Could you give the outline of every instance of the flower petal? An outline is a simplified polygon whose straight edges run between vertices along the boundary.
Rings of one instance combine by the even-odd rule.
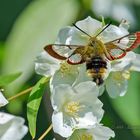
[[[61,135],[63,137],[67,137],[71,136],[71,135],[73,132],[72,128],[66,124],[64,124],[63,120],[63,116],[62,112],[55,113],[55,111],[52,116],[52,123],[54,132]]]
[[[60,84],[67,84],[72,85],[75,81],[78,75],[78,66],[73,66],[68,64],[66,65],[70,65],[68,67],[68,71],[63,70],[65,71],[63,71],[60,67],[60,70],[56,71],[54,75],[51,77],[50,82],[50,86],[51,92],[53,88],[56,88],[54,87]],[[63,69],[67,69],[67,67],[66,67]]]
[[[91,36],[95,35],[96,32],[102,27],[102,23],[90,17],[88,17],[85,19],[77,22],[76,25],[77,26],[82,30]],[[89,42],[90,37],[87,35],[83,33],[78,29],[75,27],[71,27],[71,29],[69,33],[69,36],[66,41],[67,44],[80,45],[87,45]]]
[[[36,73],[41,74],[39,75],[50,76],[54,74],[56,70],[58,70],[60,66],[59,65],[60,61],[59,61],[56,59],[52,57],[46,52],[45,51],[43,52],[38,56],[37,57],[35,63],[35,69]]]
[[[52,103],[53,107],[56,112],[56,114],[60,112],[62,112],[63,122],[63,126],[66,125],[70,126],[74,131],[74,129],[83,128],[90,128],[102,119],[104,112],[102,108],[103,105],[101,101],[97,98],[99,94],[99,90],[94,82],[89,81],[78,84],[74,87],[69,86],[71,85],[62,84],[55,87],[53,91],[52,98]]]
[[[101,125],[98,125],[92,129],[91,130],[91,134],[93,131],[93,136],[95,139],[96,140],[96,139],[99,140],[108,140],[112,137],[115,137],[115,133],[109,128]]]
[[[82,82],[89,81],[93,81],[93,79],[92,78],[88,76],[86,66],[85,64],[82,64],[79,68],[78,74],[72,86],[76,86],[78,84]]]
[[[69,36],[66,41],[66,44],[75,45],[83,45],[81,46],[86,45],[87,45],[89,41],[89,37],[83,33],[80,32],[82,31],[80,31],[74,27],[71,27],[71,29],[69,33]]]
[[[79,140],[84,139],[84,140],[88,139],[93,140],[109,140],[110,138],[115,136],[114,132],[109,128],[101,125],[102,124],[96,124],[93,128],[89,129],[81,129],[75,130],[71,137],[70,137],[66,140]]]
[[[65,45],[65,44],[69,45],[69,42],[67,41],[70,35],[70,32],[72,27],[64,27],[66,28],[62,28],[59,32],[57,38],[55,42],[55,44],[61,44]],[[66,57],[70,56],[70,54],[74,51],[72,50],[66,46],[59,46],[55,45],[54,47],[53,45],[53,49],[59,54]]]
[[[89,16],[85,19],[77,22],[76,25],[81,29],[87,33],[92,36],[95,35],[96,31],[102,27],[102,23],[99,21],[94,19]]]
[[[84,105],[86,107],[84,107],[82,112],[80,112],[80,117],[83,117],[84,113],[87,112],[91,112],[94,114],[92,115],[96,117],[98,122],[100,122],[103,116],[104,112],[102,108],[103,105],[101,101],[97,98],[99,94],[99,90],[95,83],[91,81],[86,81],[88,82],[83,82],[76,86],[75,89],[79,94],[77,94],[75,95],[75,99],[80,103]]]
[[[104,84],[100,86],[99,87],[99,96],[100,96],[104,93],[105,89],[105,85]]]
[[[132,23],[134,23],[131,25],[135,24],[135,18],[134,18],[132,6],[128,3],[130,2],[125,1],[121,2],[123,1],[111,0],[106,0],[108,1],[100,0],[94,0],[92,6],[93,4],[92,9],[97,16],[100,15],[102,15],[106,17],[111,17],[116,20],[119,21],[123,19],[121,18],[124,18],[128,20]],[[120,13],[122,14],[117,14]]]
[[[57,38],[55,42],[57,44],[67,44],[66,41],[69,36],[69,33],[71,29],[71,27],[64,27],[66,28],[62,28],[59,32]]]
[[[140,54],[136,54],[135,52],[135,57],[136,55],[135,59],[133,59],[131,68],[129,69],[135,71],[139,71],[140,73]]]
[[[28,129],[24,124],[24,119],[20,117],[18,117],[5,113],[0,112],[0,139],[3,140],[11,140],[9,139],[13,140],[11,139],[16,140],[21,140],[26,134],[28,130]]]
[[[115,98],[119,96],[124,96],[127,91],[128,85],[128,83],[127,78],[126,80],[123,76],[123,72],[112,72],[108,78],[107,77],[106,84],[106,89],[108,93],[110,96],[110,97]]]
[[[106,16],[110,15],[110,14],[111,10],[110,12],[112,4],[112,0],[106,0],[108,1],[100,0],[94,0],[92,5],[92,9],[96,15],[101,15]]]
[[[99,91],[99,90],[95,83],[91,81],[85,81],[87,82],[82,82],[78,84],[78,85],[74,87],[77,92],[80,92],[79,96],[80,96],[87,93],[90,94],[95,97],[95,100],[97,98]]]
[[[110,25],[106,30],[103,31],[105,32],[101,32],[103,33],[99,36],[103,39],[102,40],[104,43],[112,41],[116,39],[120,39],[119,38],[124,36],[130,33],[124,28],[120,28],[114,25]]]
[[[55,111],[60,111],[60,110],[67,100],[69,100],[69,98],[75,94],[73,90],[70,85],[65,84],[61,84],[57,86],[53,89],[51,98],[52,106]]]
[[[1,91],[0,92],[0,107],[5,106],[7,103],[8,105],[8,102],[4,96],[3,95]]]
[[[133,52],[128,52],[126,56],[121,59],[114,61],[111,63],[111,71],[119,71],[128,70],[133,64],[131,63],[136,61],[134,60],[138,60],[136,58],[136,54]]]

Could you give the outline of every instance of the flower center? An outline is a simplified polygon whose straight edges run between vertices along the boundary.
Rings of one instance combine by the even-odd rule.
[[[72,66],[65,62],[63,63],[61,63],[60,66],[60,70],[62,74],[69,73],[71,72]]]
[[[93,140],[93,139],[92,135],[85,133],[87,134],[82,134],[81,139],[82,140]]]
[[[78,116],[78,114],[77,114],[79,110],[80,112],[80,109],[84,106],[81,106],[79,102],[72,101],[72,102],[67,103],[65,107],[65,112],[69,114],[70,115],[74,116]]]
[[[113,78],[118,81],[122,81],[124,79],[128,80],[130,77],[130,72],[129,71],[126,71],[122,72],[118,72],[114,74],[113,73]]]
[[[128,79],[126,80],[130,79],[130,71],[126,71],[122,73],[122,76],[126,79]]]

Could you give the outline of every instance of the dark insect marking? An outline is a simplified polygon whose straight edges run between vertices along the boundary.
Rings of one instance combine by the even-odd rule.
[[[98,85],[102,85],[104,81],[101,76],[97,76],[93,78],[93,81]]]
[[[95,57],[94,57],[88,61],[86,63],[86,67],[90,74],[93,79],[94,82],[98,85],[104,84],[102,83],[104,82],[103,78],[105,70],[106,68],[107,70],[107,63],[102,57],[98,56],[97,56]]]
[[[106,61],[105,61],[100,57],[93,57],[91,60],[86,63],[87,70],[90,69],[95,69],[96,71],[96,68],[98,72],[98,69],[103,68],[107,69],[107,65]]]

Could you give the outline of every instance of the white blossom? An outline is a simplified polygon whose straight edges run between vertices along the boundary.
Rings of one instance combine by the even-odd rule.
[[[72,134],[75,129],[84,128],[90,128],[97,123],[101,121],[104,112],[102,108],[103,104],[101,102],[97,97],[98,97],[99,92],[98,88],[95,83],[91,82],[92,81],[88,81],[79,84],[74,87],[69,86],[71,85],[63,84],[59,85],[54,88],[51,99],[54,112],[52,118],[52,122],[54,131],[64,137],[68,137]]]
[[[101,125],[99,124],[95,125],[93,128],[89,129],[83,129],[75,130],[71,137],[66,140],[109,140],[112,136],[112,138],[116,136],[115,135],[113,131],[109,128]]]
[[[111,72],[109,76],[106,80],[105,85],[106,85],[106,89],[110,96],[114,98],[120,96],[124,96],[127,91],[128,87],[128,80],[130,79],[131,71],[136,71],[140,72],[140,64],[139,59],[140,61],[140,55],[133,52],[128,52],[126,56],[123,58],[119,60],[115,61],[112,63],[112,67]]]
[[[50,56],[47,52],[43,51],[39,56],[37,56],[35,63],[35,69],[36,73],[37,73],[44,76],[52,76],[56,71],[57,70],[60,68],[60,61]]]
[[[37,56],[36,65],[36,72],[42,75],[48,76],[52,76],[50,82],[51,91],[56,85],[61,84],[69,84],[72,86],[74,86],[81,82],[88,81],[92,81],[93,79],[87,75],[86,64],[86,63],[81,64],[77,65],[71,65],[69,64],[65,61],[61,61],[54,58],[45,52],[43,52],[38,58]],[[137,54],[132,52],[128,52],[126,56],[121,59],[112,61],[107,60],[107,57],[105,60],[107,64],[107,69],[105,73],[104,79],[104,84],[98,87],[100,91],[99,94],[100,96],[104,91],[104,90],[106,86],[107,91],[111,97],[124,96],[127,91],[128,84],[128,80],[130,76],[130,71],[140,71],[140,64],[139,60],[140,56]],[[81,45],[83,46],[88,44],[90,39],[87,35],[83,33],[79,30],[73,26],[69,26],[60,30],[60,31],[57,38],[55,43],[58,44],[77,45]],[[130,33],[126,30],[128,30],[129,26],[128,22],[121,22],[120,26],[111,25],[105,30],[97,37],[100,40],[104,43],[117,39]],[[85,32],[91,36],[96,36],[100,30],[102,30],[105,25],[101,22],[90,17],[87,17],[86,19],[76,22],[76,26],[77,26]],[[67,57],[75,50],[73,49],[69,49],[68,47],[60,46],[55,46],[53,49],[59,54],[64,56]],[[127,44],[129,42],[126,40],[123,45]]]
[[[102,15],[105,17],[110,17],[120,22],[120,20],[122,20],[124,18],[130,21],[131,23],[136,24],[135,21],[136,23],[136,19],[134,17],[134,10],[131,3],[131,0],[127,1],[129,0],[106,0],[108,1],[102,0],[93,0],[93,4],[92,9],[93,11],[97,16]],[[117,13],[122,13],[120,14]]]
[[[24,119],[20,117],[16,117],[16,116],[5,113],[0,112],[0,140],[21,140],[27,133],[28,129],[24,124]]]
[[[5,106],[7,103],[8,105],[8,100],[4,97],[2,92],[0,90],[0,107]]]
[[[124,96],[127,91],[128,84],[128,80],[130,76],[130,72],[131,70],[135,71],[139,71],[140,69],[140,64],[139,60],[140,56],[137,54],[132,52],[128,52],[126,56],[121,59],[117,60],[111,61],[106,60],[107,64],[107,70],[106,75],[104,79],[104,84],[99,87],[100,91],[99,95],[101,95],[104,91],[104,86],[105,86],[108,92],[111,97]],[[61,30],[58,37],[59,39],[58,43],[62,44],[61,43],[62,37],[61,33],[66,35],[65,40],[64,42],[64,38],[62,43],[70,44],[83,45],[87,45],[89,41],[89,37],[74,27],[68,27]],[[121,22],[120,26],[111,25],[98,36],[98,38],[102,40],[103,43],[105,43],[129,34],[128,30],[129,26],[128,22]],[[88,17],[85,19],[77,22],[76,25],[85,32],[91,36],[95,36],[102,27],[102,23],[90,17]],[[75,79],[74,83],[72,82],[75,85],[81,82],[89,80],[93,80],[91,78],[87,78],[86,67],[82,66],[82,68],[79,72],[79,73]],[[123,46],[127,45],[128,41],[125,41]],[[59,52],[59,50],[57,47],[57,51]],[[61,51],[62,53],[62,47],[61,49],[60,53]]]

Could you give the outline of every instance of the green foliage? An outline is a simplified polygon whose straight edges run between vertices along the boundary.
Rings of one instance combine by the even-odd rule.
[[[0,65],[1,67],[2,58],[3,60],[4,48],[4,43],[2,42],[0,42]]]
[[[138,126],[140,126],[140,107],[139,109],[140,104],[139,99],[140,99],[140,95],[139,90],[140,92],[139,82],[140,80],[139,73],[134,72],[132,73],[131,74],[131,78],[129,82],[128,90],[125,96],[114,99],[112,101],[113,106],[117,112],[121,117],[128,125],[128,128],[126,129],[131,129],[131,130],[139,135],[140,135],[140,131],[138,131]]]
[[[21,76],[21,74],[23,73],[19,72],[17,73],[16,73],[5,75],[0,76],[0,87],[7,86],[9,84],[14,81]]]
[[[18,70],[23,72],[23,74],[18,80],[13,83],[8,87],[7,92],[12,92],[12,94],[17,92],[25,82],[29,79],[32,74],[34,70],[34,65],[35,57],[42,51],[44,46],[49,43],[53,43],[56,37],[59,30],[66,25],[68,25],[73,22],[77,15],[78,11],[78,6],[76,1],[74,0],[41,0],[37,1],[33,1],[22,14],[15,23],[15,24],[11,33],[6,43],[5,54],[5,55],[2,68],[3,68],[3,73],[5,73],[14,72]]]
[[[35,138],[36,132],[36,123],[38,111],[41,101],[44,91],[46,84],[49,80],[49,78],[43,77],[34,87],[29,96],[27,106],[27,115],[29,128],[32,138]]]

